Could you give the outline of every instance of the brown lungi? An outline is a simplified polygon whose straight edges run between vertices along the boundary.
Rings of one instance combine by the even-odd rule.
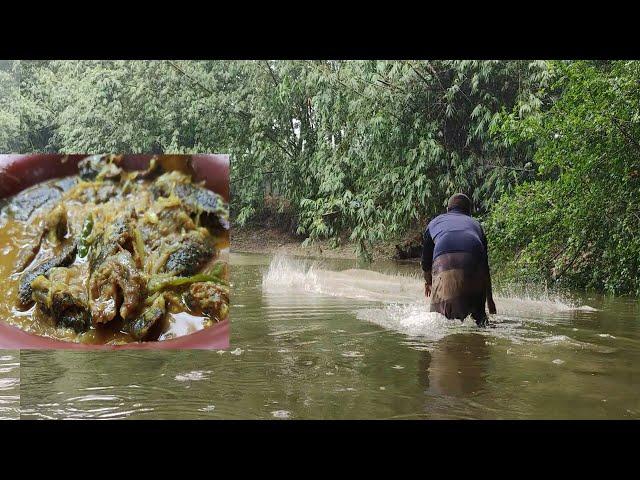
[[[462,252],[440,254],[433,262],[432,269],[432,276],[431,311],[440,313],[451,319],[458,319],[463,320],[470,315],[480,325],[485,323],[487,319],[485,308],[487,285],[487,273],[485,264],[470,253]]]

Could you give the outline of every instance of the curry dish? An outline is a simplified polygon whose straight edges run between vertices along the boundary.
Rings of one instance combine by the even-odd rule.
[[[5,282],[0,300],[0,318],[31,333],[69,341],[98,344],[116,344],[169,339],[205,328],[226,318],[229,309],[228,268],[225,254],[229,237],[228,205],[221,196],[194,182],[186,168],[171,169],[158,158],[152,159],[148,170],[128,172],[121,168],[122,156],[90,156],[80,162],[78,176],[44,182],[0,203],[0,277]]]

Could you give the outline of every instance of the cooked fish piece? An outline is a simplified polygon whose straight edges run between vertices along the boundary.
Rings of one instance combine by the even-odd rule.
[[[138,269],[130,252],[124,250],[107,258],[91,276],[89,282],[90,304],[93,325],[111,322],[119,312],[122,319],[126,320],[131,318],[138,311],[146,296],[146,281]]]
[[[202,224],[214,229],[229,230],[229,214],[228,207],[220,195],[207,189],[191,184],[178,184],[174,191],[175,195],[182,200],[185,205],[194,213],[201,216]]]
[[[159,237],[165,237],[174,233],[181,233],[183,230],[188,231],[195,229],[196,225],[187,212],[181,207],[180,203],[172,206],[163,206],[155,209],[159,211],[156,215],[158,221],[153,227]]]
[[[30,188],[18,194],[10,200],[8,208],[9,211],[17,221],[26,222],[31,218],[35,211],[47,205],[51,205],[61,198],[62,194],[61,190],[49,184],[45,184],[40,186]]]
[[[96,238],[91,247],[89,259],[90,272],[94,272],[107,258],[118,253],[123,249],[131,251],[133,238],[132,230],[130,220],[130,215],[124,215],[116,220],[113,224],[107,225],[103,233],[97,234]],[[96,228],[95,223],[93,228]]]
[[[47,275],[50,270],[57,267],[69,266],[75,259],[78,244],[74,241],[65,246],[60,254],[40,263],[24,273],[20,278],[18,306],[22,308],[28,307],[32,302],[32,291],[31,282],[37,277],[41,275]]]
[[[141,315],[130,323],[128,329],[129,333],[137,340],[144,340],[148,335],[150,331],[166,314],[166,303],[163,295],[159,295],[152,305],[145,309]]]
[[[73,192],[73,198],[84,203],[89,203],[102,204],[121,195],[121,190],[116,184],[109,182],[94,182],[90,183],[84,183],[78,186]]]
[[[33,261],[36,258],[46,234],[49,234],[50,241],[55,244],[62,242],[67,234],[68,230],[67,212],[64,204],[60,203],[51,210],[46,216],[44,220],[34,221],[31,229],[36,231],[35,237],[20,250],[15,265],[15,272],[23,272]]]
[[[212,229],[220,231],[225,231],[229,229],[229,212],[228,205],[220,195],[200,186],[190,183],[190,177],[180,172],[170,172],[159,177],[153,185],[152,190],[157,197],[168,197],[173,196],[177,197],[188,211],[202,222],[202,224]]]
[[[83,288],[74,283],[75,278],[72,270],[65,268],[53,268],[50,273],[50,279],[42,275],[32,281],[32,297],[39,309],[55,322],[57,326],[73,329],[77,333],[85,331],[89,328],[91,317],[87,302],[86,294]]]
[[[182,237],[178,246],[168,257],[163,271],[174,276],[189,276],[196,273],[215,256],[215,250],[211,238],[200,230],[195,230]]]
[[[36,258],[39,251],[46,232],[42,225],[38,230],[37,236],[20,250],[15,265],[15,272],[23,272],[34,260]]]
[[[66,192],[78,184],[78,178],[74,176],[75,177],[67,177],[54,181],[53,184],[56,188],[60,189],[62,192]]]

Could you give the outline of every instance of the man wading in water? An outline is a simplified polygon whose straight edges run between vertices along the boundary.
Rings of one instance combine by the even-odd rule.
[[[487,250],[487,239],[479,222],[471,217],[472,203],[465,194],[455,194],[449,199],[447,213],[438,216],[429,223],[423,237],[422,267],[425,280],[425,296],[431,295],[431,311],[439,312],[448,318],[464,320],[470,314],[479,326],[486,326],[488,318],[485,309],[485,300],[488,305],[489,313],[496,314],[496,308],[493,300]]]

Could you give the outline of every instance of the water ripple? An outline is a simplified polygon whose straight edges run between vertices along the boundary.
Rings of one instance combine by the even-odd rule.
[[[0,420],[20,419],[20,366],[18,352],[14,354],[7,351],[1,351],[0,356]]]

